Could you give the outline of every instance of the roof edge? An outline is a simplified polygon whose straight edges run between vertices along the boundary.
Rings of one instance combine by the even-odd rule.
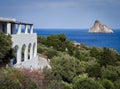
[[[15,22],[17,20],[14,18],[6,18],[0,17],[0,21],[9,22]]]

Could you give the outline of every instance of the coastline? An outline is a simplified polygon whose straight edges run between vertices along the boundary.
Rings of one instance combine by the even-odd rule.
[[[62,33],[66,35],[67,39],[71,41],[75,41],[79,43],[82,43],[86,45],[91,47],[96,46],[101,48],[102,47],[112,48],[115,49],[120,53],[120,48],[119,44],[120,44],[119,40],[120,36],[120,30],[118,29],[114,29],[113,31],[115,32],[111,34],[98,33],[100,34],[90,33],[88,33],[88,29],[75,30],[73,29],[68,30],[67,28],[67,30],[61,29],[55,29],[57,30],[53,29],[55,30],[49,29],[43,29],[45,30],[41,29],[34,29],[38,36],[49,36],[51,34],[60,34]]]

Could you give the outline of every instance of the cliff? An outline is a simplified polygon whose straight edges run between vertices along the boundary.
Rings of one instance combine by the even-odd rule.
[[[96,20],[93,26],[91,26],[93,27],[89,29],[89,32],[92,33],[112,33],[114,32],[105,25],[100,22],[101,21]]]

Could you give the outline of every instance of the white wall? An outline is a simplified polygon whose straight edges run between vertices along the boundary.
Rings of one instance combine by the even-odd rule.
[[[21,50],[24,44],[28,49],[28,47],[30,43],[33,48],[34,42],[36,44],[36,48],[37,50],[37,34],[35,33],[29,34],[31,33],[24,34],[26,33],[19,33],[21,34],[16,34],[12,35],[13,46],[12,44],[13,48],[17,45],[18,47],[18,52],[17,56],[16,60],[17,58],[17,63],[14,65],[18,67],[32,68],[36,68],[37,64],[38,64],[37,51],[36,49],[36,51],[35,54],[36,52],[35,57],[33,53],[34,53],[32,50],[32,54],[30,53],[32,56],[33,57],[29,57],[31,58],[26,60],[25,58],[23,62],[21,61],[22,57],[21,59],[21,54],[22,50]]]

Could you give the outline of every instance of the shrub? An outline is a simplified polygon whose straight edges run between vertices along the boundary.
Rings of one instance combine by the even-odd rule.
[[[102,66],[106,67],[108,65],[115,65],[117,60],[117,52],[114,50],[107,48],[103,48],[103,52],[102,50],[101,55],[99,62],[101,65]]]
[[[61,75],[59,76],[61,76],[63,81],[68,82],[72,82],[73,77],[76,75],[76,71],[77,73],[80,69],[79,65],[79,61],[73,57],[72,57],[68,55],[60,55],[62,56],[54,57],[53,57],[51,61],[52,65],[51,64],[53,72],[57,72],[56,73]]]
[[[104,88],[107,89],[115,89],[114,85],[110,80],[106,79],[102,79],[101,82]]]
[[[114,81],[118,79],[119,77],[118,73],[120,72],[120,71],[116,71],[119,70],[114,66],[108,66],[105,68],[103,67],[101,71],[102,75],[101,77],[107,79],[112,80],[110,81]]]
[[[78,81],[74,83],[73,88],[74,89],[104,89],[104,87],[96,81],[94,79],[88,78],[81,78],[83,79],[78,79]]]
[[[120,89],[120,79],[114,82],[115,89]]]
[[[89,77],[91,77],[100,78],[101,76],[101,69],[100,65],[96,62],[89,62],[88,67],[87,65],[86,72],[88,73]]]
[[[62,88],[60,89],[73,89],[73,85],[66,82],[62,82]]]
[[[4,33],[0,33],[0,48],[1,46],[0,51],[0,58],[5,59],[9,59],[10,58],[10,54],[12,53],[10,53],[12,49],[11,50],[12,44],[11,36],[9,35],[5,35]],[[7,61],[9,60],[5,60],[3,61]],[[9,56],[8,57],[8,55],[9,55]]]
[[[15,69],[11,68],[6,68],[8,69],[1,69],[0,74],[0,89],[36,89],[36,84],[32,81],[30,81],[32,80],[26,77],[19,71]]]
[[[53,49],[49,49],[45,51],[44,54],[45,55],[49,58],[51,59],[53,57],[57,55],[57,51]]]

